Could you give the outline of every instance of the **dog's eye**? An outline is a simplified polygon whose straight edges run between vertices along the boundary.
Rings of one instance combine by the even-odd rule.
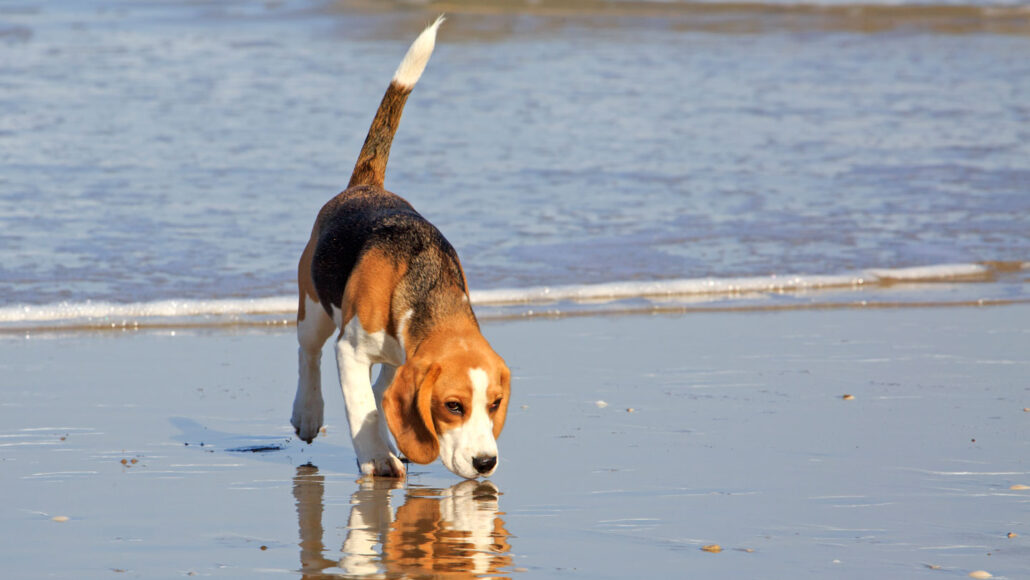
[[[450,401],[445,404],[447,408],[453,415],[463,415],[464,413],[463,407],[461,403],[456,401]]]
[[[500,398],[496,400],[490,405],[490,412],[494,412],[498,410],[501,404],[502,400]]]

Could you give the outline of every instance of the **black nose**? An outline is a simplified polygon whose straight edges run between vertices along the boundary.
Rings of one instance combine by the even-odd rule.
[[[490,456],[486,457],[479,457],[473,458],[473,465],[477,472],[481,474],[488,472],[493,469],[497,462],[496,456]]]

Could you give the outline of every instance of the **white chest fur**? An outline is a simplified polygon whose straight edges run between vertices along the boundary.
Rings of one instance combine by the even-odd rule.
[[[334,321],[338,328],[342,328],[340,342],[346,342],[358,359],[366,359],[368,364],[388,364],[396,367],[402,365],[405,359],[405,354],[402,342],[389,334],[384,330],[372,332],[367,332],[356,315],[344,327],[340,310],[334,306],[332,309]],[[410,310],[400,321],[398,334],[403,335],[403,329],[411,315]]]

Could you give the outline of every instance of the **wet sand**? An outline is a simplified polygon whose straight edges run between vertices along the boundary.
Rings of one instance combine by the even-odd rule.
[[[406,484],[358,482],[330,357],[325,362],[328,431],[310,447],[293,439],[288,424],[296,357],[292,330],[149,331],[0,337],[0,483],[6,500],[0,511],[4,576],[14,578],[316,577],[343,574],[563,577],[961,578],[978,569],[1006,578],[1030,577],[1030,489],[1030,423],[1030,305],[689,314],[681,316],[618,316],[486,323],[484,331],[514,370],[512,409],[501,443],[501,467],[490,483],[463,483],[438,464],[414,467]]]

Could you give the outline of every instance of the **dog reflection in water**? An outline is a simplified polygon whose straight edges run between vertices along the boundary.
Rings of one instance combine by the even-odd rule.
[[[498,489],[488,481],[467,480],[446,489],[407,487],[402,504],[393,515],[392,491],[401,488],[403,479],[366,478],[351,496],[351,510],[341,558],[337,560],[326,558],[322,522],[323,510],[324,478],[314,465],[299,466],[294,481],[300,532],[301,570],[305,579],[338,577],[340,573],[353,576],[408,577],[482,578],[494,574],[505,574],[512,564],[507,530],[498,510]]]

